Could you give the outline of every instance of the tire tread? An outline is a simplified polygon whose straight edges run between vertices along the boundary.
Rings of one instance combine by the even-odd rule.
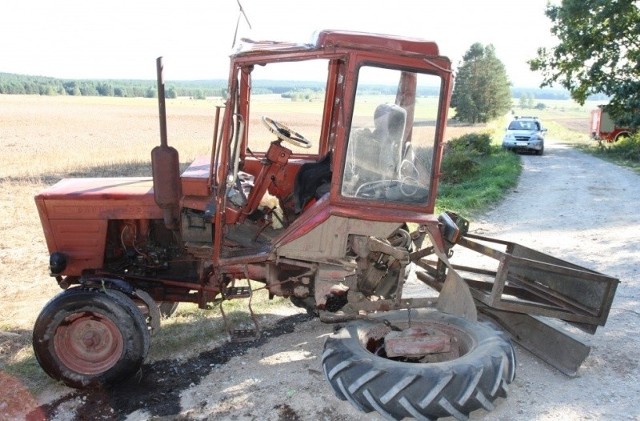
[[[348,325],[327,339],[322,357],[322,363],[325,376],[340,399],[349,401],[355,408],[366,413],[373,411],[388,419],[401,419],[407,417],[423,420],[435,420],[441,417],[451,416],[458,420],[466,420],[471,412],[480,409],[490,411],[495,408],[494,400],[507,395],[507,386],[515,378],[515,353],[509,340],[490,326],[472,323],[463,319],[456,327],[470,333],[475,339],[475,346],[464,357],[444,363],[425,364],[415,363],[402,363],[375,356],[365,349],[359,341],[359,329],[367,329],[377,325],[376,321],[359,321]],[[447,322],[458,319],[446,315]]]

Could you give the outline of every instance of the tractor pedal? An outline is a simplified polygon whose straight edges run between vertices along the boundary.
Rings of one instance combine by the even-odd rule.
[[[250,286],[232,286],[227,288],[226,288],[219,303],[221,313],[224,323],[226,329],[232,342],[236,342],[253,341],[261,337],[260,327],[256,316],[252,308],[252,290]],[[227,300],[236,299],[240,298],[248,298],[248,311],[254,328],[233,328],[232,324],[225,314],[223,302]]]
[[[234,329],[229,332],[231,341],[234,342],[244,342],[256,340],[260,338],[259,330],[254,329]]]
[[[250,298],[252,292],[251,287],[247,286],[242,286],[238,287],[230,287],[225,290],[223,295],[225,299],[231,299]]]

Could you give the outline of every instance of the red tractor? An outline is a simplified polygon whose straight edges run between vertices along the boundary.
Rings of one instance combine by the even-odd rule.
[[[592,333],[606,320],[618,281],[515,244],[470,235],[467,221],[451,213],[434,215],[452,81],[451,63],[433,42],[394,36],[322,30],[310,43],[247,42],[231,57],[226,105],[216,109],[212,144],[202,147],[211,150],[180,173],[178,152],[167,143],[162,62],[158,59],[158,76],[161,144],[151,152],[153,177],[65,179],[35,196],[50,255],[50,272],[63,290],[44,307],[34,326],[33,345],[38,362],[50,376],[76,388],[116,382],[138,371],[146,357],[152,333],[160,327],[161,313],[170,313],[178,302],[192,302],[204,309],[231,299],[251,298],[251,281],[263,284],[272,296],[283,296],[327,322],[340,321],[347,325],[327,339],[321,361],[326,377],[340,399],[347,399],[363,412],[377,411],[393,418],[461,417],[478,408],[492,408],[497,397],[504,397],[516,370],[514,347],[505,333],[478,319],[493,320],[547,361],[570,375],[583,360],[585,347],[552,328],[546,329],[529,313],[557,317]],[[456,266],[449,260],[456,243],[498,261],[497,271]],[[256,338],[260,328],[228,329],[232,340]],[[425,286],[423,295],[402,293],[409,274]]]

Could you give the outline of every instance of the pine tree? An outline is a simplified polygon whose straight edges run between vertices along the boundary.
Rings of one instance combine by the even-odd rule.
[[[457,73],[451,101],[451,106],[456,109],[456,120],[471,123],[484,123],[503,115],[511,108],[511,101],[510,84],[503,63],[496,57],[493,45],[484,46],[475,42],[465,54],[461,65]]]

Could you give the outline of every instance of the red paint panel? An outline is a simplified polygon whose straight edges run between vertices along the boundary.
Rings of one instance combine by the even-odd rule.
[[[68,258],[68,265],[63,275],[80,275],[81,271],[88,268],[102,268],[104,256],[108,221],[115,219],[162,219],[163,215],[162,211],[155,202],[151,178],[100,178],[86,179],[64,179],[37,195],[35,199],[37,205],[48,247],[50,253],[56,251],[64,253]]]
[[[98,178],[96,179],[65,179],[36,196],[36,201],[43,201],[48,220],[65,219],[81,220],[89,219],[162,219],[162,210],[155,204],[151,178]]]
[[[102,268],[105,245],[108,220],[52,220],[50,224],[55,246],[55,251],[62,252],[67,256],[68,260],[67,268],[64,272],[65,275],[80,275],[82,270],[88,268]]]
[[[202,156],[196,158],[193,162],[183,173],[181,177],[183,195],[188,196],[208,196],[209,194],[208,184],[210,172],[210,156]]]
[[[344,31],[334,31],[326,30],[319,33],[316,44],[318,48],[342,47],[349,48],[355,48],[369,50],[382,49],[408,53],[415,53],[428,56],[439,56],[439,51],[436,42],[426,42],[423,40],[405,37],[387,35],[381,36],[372,34]]]

